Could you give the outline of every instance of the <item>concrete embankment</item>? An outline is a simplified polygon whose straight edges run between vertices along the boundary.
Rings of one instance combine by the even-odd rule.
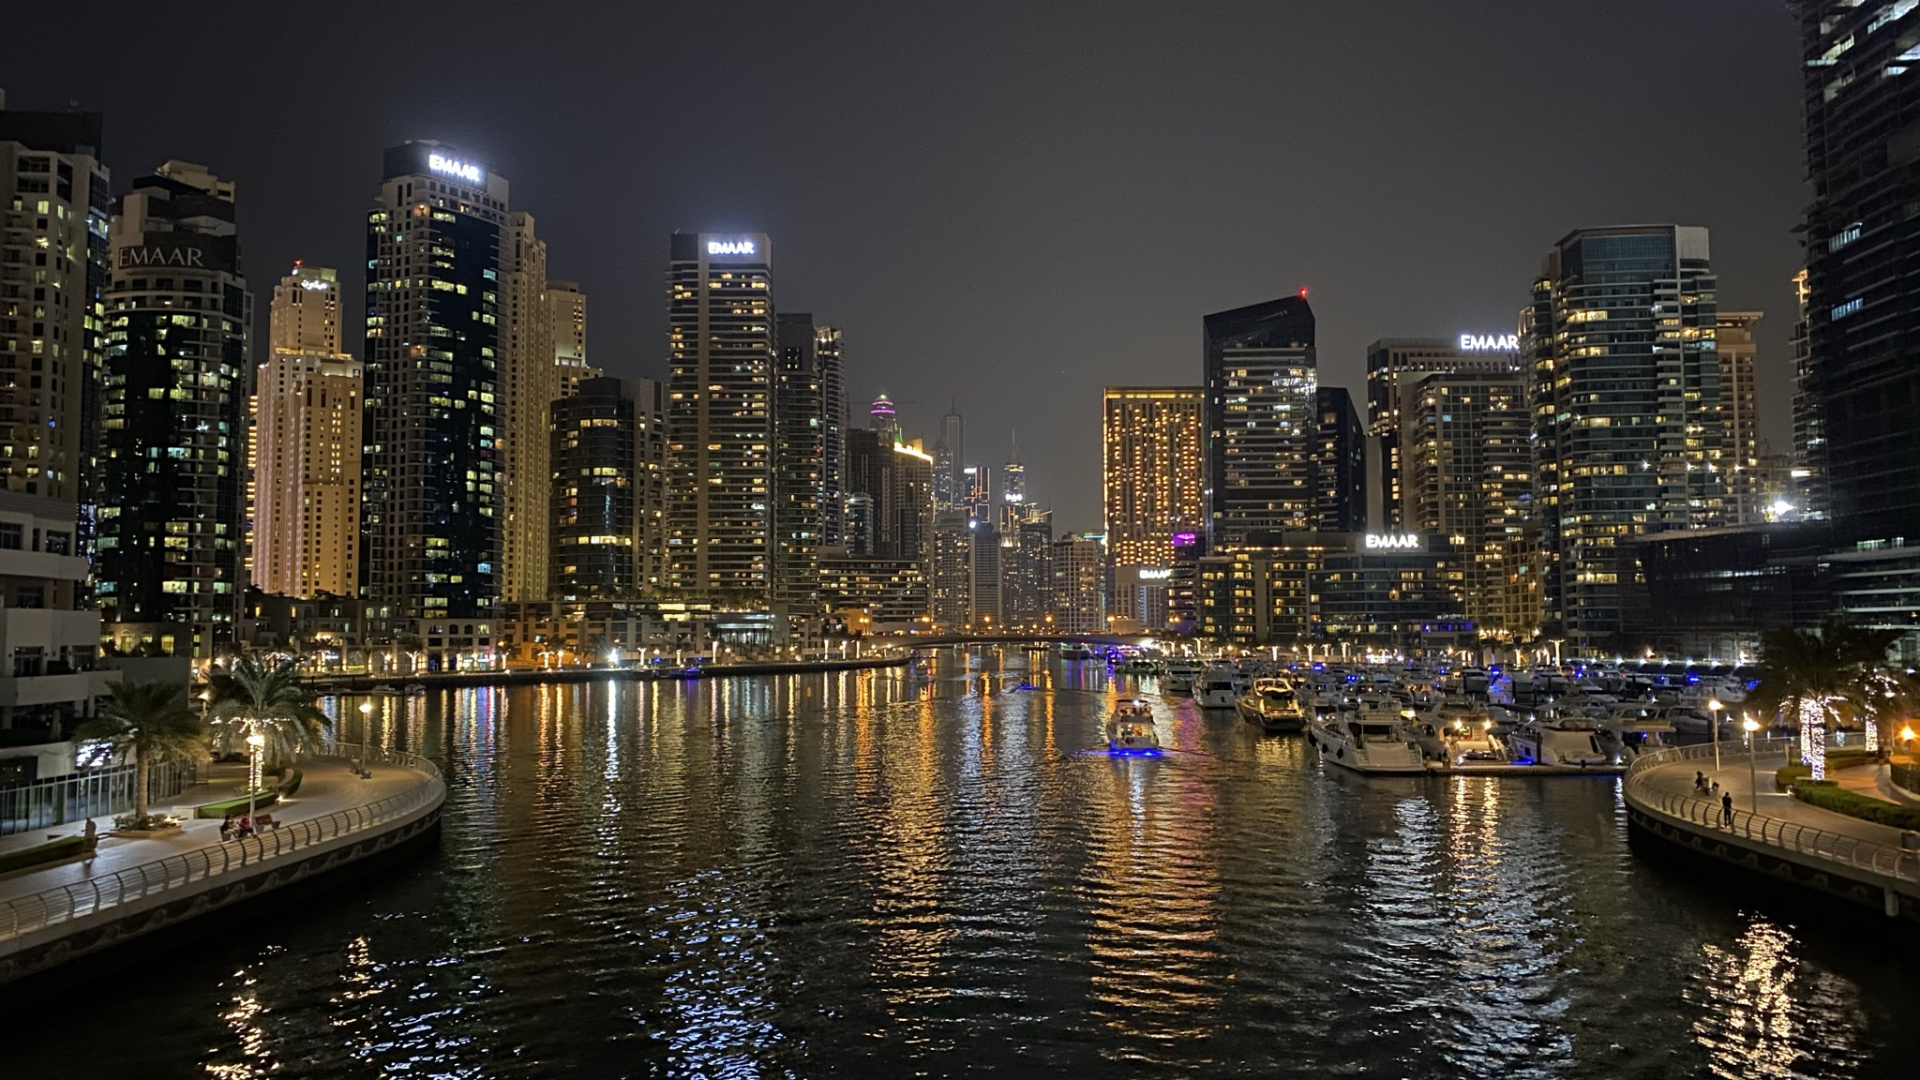
[[[435,835],[447,788],[434,764],[410,754],[360,750],[367,777],[353,771],[348,757],[329,757],[301,763],[305,774],[300,798],[271,808],[278,825],[246,840],[220,841],[218,821],[191,821],[154,838],[124,839],[107,834],[93,857],[0,876],[0,985],[295,886],[311,885]]]

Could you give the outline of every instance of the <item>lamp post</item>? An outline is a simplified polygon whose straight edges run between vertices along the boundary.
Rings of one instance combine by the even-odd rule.
[[[1755,743],[1755,734],[1761,725],[1751,715],[1747,715],[1743,721],[1749,752],[1750,780],[1750,813],[1757,814],[1757,772],[1755,762],[1757,751]]]
[[[1710,713],[1710,725],[1714,751],[1716,772],[1722,767],[1720,744],[1718,736],[1719,728],[1718,714],[1725,707],[1716,697],[1709,700],[1708,705]]]
[[[259,787],[261,775],[260,753],[265,741],[264,737],[256,731],[247,736],[246,740],[250,748],[249,803],[248,825],[252,827],[256,809],[256,798]]]

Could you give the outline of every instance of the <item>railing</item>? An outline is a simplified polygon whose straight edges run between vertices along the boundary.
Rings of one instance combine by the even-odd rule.
[[[34,931],[67,922],[203,880],[280,858],[337,838],[365,831],[409,815],[442,799],[446,788],[438,768],[425,759],[408,753],[342,745],[326,758],[393,765],[425,773],[429,781],[374,803],[275,828],[248,839],[223,842],[68,885],[0,902],[0,942]]]
[[[134,789],[137,782],[137,768],[133,763],[53,778],[0,789],[0,836],[29,832],[89,817],[98,817],[130,811],[135,807]],[[149,777],[149,804],[162,803],[198,781],[197,764],[168,762],[152,766]]]
[[[1665,749],[1636,759],[1625,776],[1625,796],[1642,809],[1732,836],[1832,862],[1894,880],[1920,883],[1920,853],[1778,819],[1735,808],[1731,825],[1726,823],[1724,807],[1716,801],[1660,790],[1646,773],[1657,766],[1712,757],[1715,749],[1709,744]]]

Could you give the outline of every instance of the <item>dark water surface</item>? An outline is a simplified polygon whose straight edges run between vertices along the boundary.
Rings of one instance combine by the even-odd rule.
[[[663,684],[436,692],[407,704],[388,698],[369,724],[373,738],[442,759],[452,786],[440,849],[371,881],[237,924],[230,936],[128,972],[124,995],[101,986],[98,1037],[77,1041],[71,1023],[11,1025],[5,1075],[275,1077],[1250,1076],[1920,1076],[1920,970],[1872,911],[1786,916],[1713,886],[1710,870],[1654,866],[1630,851],[1615,780],[1367,779],[1320,766],[1299,738],[1265,738],[1225,715],[1201,716],[1189,700],[1150,697],[1172,752],[1160,759],[1108,759],[1100,719],[1130,684],[1112,685],[1101,667],[1011,651],[945,655],[929,677],[883,672]]]

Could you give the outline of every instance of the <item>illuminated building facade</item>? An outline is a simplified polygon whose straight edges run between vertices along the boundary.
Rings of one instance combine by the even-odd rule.
[[[501,571],[502,597],[511,602],[547,600],[551,543],[549,531],[551,404],[561,393],[560,369],[556,365],[552,305],[547,290],[547,245],[536,236],[533,217],[523,212],[512,212],[502,237],[501,293],[505,317],[500,367],[498,410],[502,423],[495,441],[503,511]]]
[[[846,436],[850,418],[848,400],[846,396],[842,330],[831,326],[815,325],[814,353],[818,366],[821,391],[822,453],[820,492],[821,519],[820,534],[822,544],[838,545],[844,543],[847,454]]]
[[[1546,561],[1543,570],[1544,629],[1580,644],[1607,642],[1621,627],[1615,546],[1641,533],[1723,525],[1729,517],[1726,482],[1731,442],[1714,334],[1718,324],[1716,289],[1705,228],[1664,225],[1580,230],[1566,236],[1547,256],[1524,321],[1535,451],[1535,516]]]
[[[1318,530],[1339,532],[1364,530],[1367,524],[1366,463],[1367,435],[1346,388],[1321,386],[1315,394],[1318,436],[1312,450],[1312,494],[1311,519]]]
[[[820,602],[831,611],[858,609],[866,612],[874,623],[925,629],[930,615],[930,594],[925,565],[917,560],[853,555],[838,547],[821,549],[818,561]]]
[[[669,278],[669,464],[671,497],[667,543],[670,587],[687,594],[742,603],[767,602],[772,551],[772,380],[777,351],[769,240],[764,234],[673,234]]]
[[[1196,631],[1201,637],[1235,644],[1293,646],[1331,637],[1359,644],[1418,646],[1439,628],[1453,629],[1446,619],[1454,600],[1447,583],[1454,554],[1443,536],[1392,534],[1393,546],[1379,546],[1384,534],[1315,532],[1286,533],[1271,537],[1265,547],[1203,557],[1198,563]]]
[[[102,471],[94,587],[114,641],[122,650],[150,647],[169,655],[208,658],[233,646],[244,595],[246,369],[251,312],[234,225],[234,186],[198,165],[170,160],[116,201],[109,233],[113,272],[105,296],[108,329],[102,396]]]
[[[1039,627],[1043,625],[1051,607],[1053,531],[1050,512],[1029,507],[1001,538],[1005,613],[1008,625],[1016,627]]]
[[[810,314],[780,314],[777,319],[778,350],[774,381],[774,469],[773,492],[774,569],[772,585],[772,600],[799,609],[811,609],[818,605],[817,561],[822,535],[826,432],[818,331]]]
[[[1812,386],[1808,274],[1803,270],[1793,278],[1796,298],[1796,317],[1792,337],[1794,360],[1792,402],[1792,448],[1790,470],[1790,498],[1799,514],[1806,519],[1823,520],[1827,518],[1829,505],[1826,487],[1826,438],[1819,399]]]
[[[1385,531],[1397,531],[1407,527],[1403,515],[1406,497],[1403,489],[1405,472],[1400,443],[1402,385],[1434,373],[1463,373],[1508,374],[1520,371],[1517,336],[1465,334],[1456,339],[1428,338],[1379,339],[1368,346],[1366,363],[1368,432],[1376,447],[1375,483],[1379,490],[1382,515],[1378,522]]]
[[[1757,348],[1753,330],[1763,313],[1719,311],[1717,315],[1715,349],[1719,362],[1728,443],[1726,477],[1729,524],[1752,524],[1764,521],[1767,505],[1767,478],[1760,435],[1757,390]]]
[[[1070,533],[1052,544],[1050,560],[1051,592],[1050,601],[1054,629],[1068,633],[1100,633],[1106,629],[1105,593],[1106,567],[1105,545],[1098,539]]]
[[[1456,555],[1446,579],[1455,611],[1462,612],[1484,631],[1497,631],[1517,640],[1529,640],[1538,624],[1538,613],[1529,609],[1523,581],[1527,521],[1532,489],[1532,455],[1526,383],[1517,369],[1504,372],[1428,372],[1401,379],[1402,404],[1396,410],[1403,428],[1396,441],[1403,451],[1404,476],[1400,531],[1446,536]]]
[[[506,346],[501,276],[509,217],[507,181],[455,149],[430,141],[414,141],[386,150],[380,194],[368,217],[364,368],[366,408],[362,490],[362,584],[370,621],[421,640],[430,670],[489,663],[502,579],[501,367]]]
[[[1841,543],[1891,541],[1920,531],[1920,455],[1914,450],[1914,432],[1920,428],[1920,273],[1920,167],[1915,164],[1913,121],[1920,106],[1920,6],[1900,0],[1807,0],[1794,6],[1802,24],[1802,73],[1808,178],[1813,189],[1803,233],[1807,263],[1808,384],[1822,417],[1824,472],[1830,518]]]
[[[1319,435],[1314,317],[1304,296],[1294,296],[1209,315],[1204,319],[1207,530],[1215,547],[1254,544],[1262,533],[1314,527],[1313,453]]]
[[[582,379],[573,394],[557,399],[552,407],[550,502],[550,582],[554,600],[634,599],[659,588],[665,513],[665,389],[657,380],[599,378]]]
[[[572,395],[581,380],[600,377],[605,373],[590,365],[587,358],[586,339],[587,298],[577,282],[550,279],[546,284],[546,294],[549,308],[549,330],[552,341],[554,365],[557,369],[558,397]]]
[[[358,595],[361,468],[364,382],[361,365],[342,351],[339,285],[335,270],[297,265],[275,287],[270,310],[270,354],[255,374],[251,459],[255,464],[251,519],[252,586],[270,594],[307,599],[323,595],[346,598]]]
[[[937,511],[934,517],[933,550],[931,576],[931,607],[933,620],[941,629],[954,630],[971,622],[972,547],[973,534],[968,517],[963,508]]]

